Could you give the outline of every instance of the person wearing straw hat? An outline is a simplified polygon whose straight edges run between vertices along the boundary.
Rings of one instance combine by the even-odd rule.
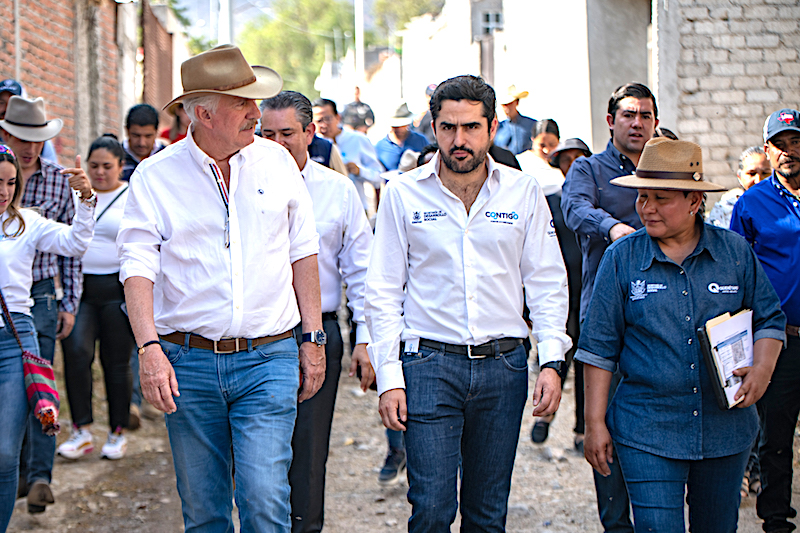
[[[528,96],[528,91],[519,91],[515,85],[511,85],[506,92],[499,97],[498,101],[502,106],[507,118],[499,123],[494,144],[511,152],[516,155],[531,149],[533,132],[538,121],[520,114],[517,110],[519,100]]]
[[[138,348],[143,396],[165,414],[186,531],[232,531],[232,496],[238,508],[242,531],[287,532],[291,531],[288,474],[297,404],[314,396],[325,378],[325,334],[322,327],[317,256],[319,245],[309,194],[291,154],[273,142],[254,135],[260,112],[254,100],[275,96],[281,89],[282,79],[272,68],[248,65],[239,48],[223,44],[185,61],[180,68],[184,92],[166,106],[180,100],[193,122],[185,139],[142,161],[134,173],[117,240],[128,313]],[[299,351],[291,330],[301,321],[303,334]],[[231,477],[235,460],[235,492]]]
[[[750,449],[758,432],[758,418],[754,404],[765,392],[785,338],[785,319],[780,302],[752,248],[739,235],[703,222],[704,194],[725,189],[703,179],[702,150],[697,144],[660,137],[646,143],[634,175],[613,178],[612,185],[637,190],[636,210],[645,227],[609,246],[601,261],[575,358],[584,363],[586,394],[585,458],[602,475],[607,475],[615,448],[633,508],[635,531],[684,532],[684,500],[689,504],[689,530],[708,533],[736,531],[741,482]],[[696,331],[714,317],[743,309],[753,310],[753,366],[733,371],[743,380],[735,398],[742,401],[727,411],[718,406]],[[623,375],[607,410],[609,385],[617,365]]]
[[[4,118],[0,123],[4,142],[15,152],[24,184],[21,206],[38,208],[44,217],[66,224],[71,224],[75,214],[73,196],[63,167],[41,157],[44,144],[62,131],[62,119],[48,119],[43,98],[27,99],[20,96],[10,96]],[[55,354],[55,341],[69,335],[74,324],[82,292],[83,282],[80,258],[59,256],[49,253],[38,253],[34,261],[31,295],[34,301],[32,312],[37,331],[41,357],[52,362]],[[28,430],[22,452],[20,496],[27,495],[29,512],[43,512],[47,505],[54,501],[49,485],[51,481],[56,442],[54,437]],[[64,297],[57,303],[55,278],[59,274]],[[74,167],[80,167],[79,156]],[[30,426],[36,428],[32,418]]]
[[[386,171],[397,170],[402,156],[407,150],[420,151],[429,144],[424,135],[410,130],[410,126],[414,118],[414,114],[410,111],[406,102],[402,102],[396,109],[389,121],[391,129],[387,135],[376,143],[375,147],[378,158]]]
[[[788,322],[786,326],[787,341],[779,358],[772,381],[761,403],[764,411],[764,438],[759,449],[762,487],[756,506],[758,516],[764,520],[763,529],[769,532],[787,532],[795,530],[795,525],[788,520],[797,516],[796,510],[792,508],[793,442],[800,406],[800,342],[798,330],[800,323],[800,286],[797,275],[800,264],[800,110],[785,108],[774,112],[766,119],[763,130],[764,149],[772,169],[772,175],[750,187],[734,205],[730,229],[742,235],[752,246],[779,297]]]

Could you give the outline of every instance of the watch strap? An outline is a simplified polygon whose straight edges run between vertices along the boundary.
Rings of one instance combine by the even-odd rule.
[[[151,340],[146,342],[137,349],[139,355],[143,355],[144,351],[145,348],[150,345],[155,344],[160,344],[160,340]]]

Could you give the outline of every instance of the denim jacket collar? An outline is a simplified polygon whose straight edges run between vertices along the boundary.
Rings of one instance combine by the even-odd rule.
[[[700,238],[696,247],[692,253],[687,256],[687,259],[700,255],[704,250],[707,251],[711,259],[715,261],[720,257],[719,243],[713,240],[708,238],[705,228],[705,223],[699,222],[700,228]],[[643,256],[643,260],[640,269],[642,271],[648,270],[654,261],[665,262],[665,263],[673,261],[665,255],[658,244],[657,240],[648,236],[646,240],[646,252]],[[646,233],[646,229],[638,230]]]

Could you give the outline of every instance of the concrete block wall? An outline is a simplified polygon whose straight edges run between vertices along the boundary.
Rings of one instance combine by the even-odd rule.
[[[0,18],[0,79],[18,77],[29,97],[42,97],[46,100],[48,117],[61,118],[65,125],[54,141],[61,164],[71,164],[76,154],[86,150],[85,142],[79,142],[78,131],[82,129],[99,133],[106,131],[118,133],[120,129],[119,120],[120,115],[118,89],[116,31],[116,3],[112,0],[18,0],[20,17],[19,24],[20,65],[16,60],[15,26],[13,0],[5,0],[7,16]],[[79,9],[96,9],[97,48],[86,58],[77,57],[86,47],[79,46],[79,40],[84,38],[77,29],[82,25],[78,19]],[[88,84],[96,86],[95,94],[101,95],[100,101],[90,103],[95,107],[93,114],[84,112],[78,102],[79,85],[84,87]],[[85,79],[78,81],[81,59],[86,63],[94,61],[98,65],[96,79]]]
[[[783,107],[800,108],[800,64],[797,51],[800,46],[800,0],[669,0],[673,9],[680,9],[679,39],[680,57],[677,65],[678,109],[677,132],[681,138],[699,143],[704,150],[704,171],[708,179],[730,187],[737,186],[735,175],[738,165],[738,156],[747,146],[763,144],[762,131],[764,120],[770,113]]]

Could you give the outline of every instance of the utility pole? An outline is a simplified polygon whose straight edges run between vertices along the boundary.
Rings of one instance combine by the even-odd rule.
[[[365,68],[364,41],[364,0],[354,0],[355,21],[355,53],[356,83],[359,84],[364,80]]]

